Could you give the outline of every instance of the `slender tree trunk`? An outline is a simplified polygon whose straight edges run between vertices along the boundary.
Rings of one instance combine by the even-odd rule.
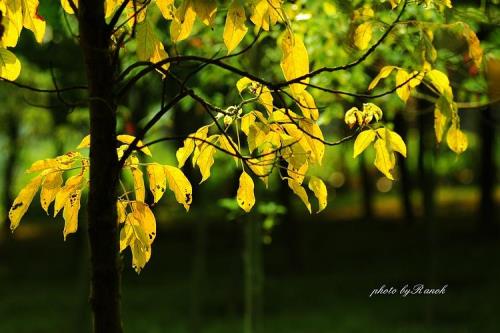
[[[261,223],[258,219],[251,219],[248,215],[243,218],[244,226],[244,238],[245,248],[244,253],[245,295],[244,328],[244,333],[258,333],[260,330],[260,325],[262,314],[262,305],[263,283],[262,252],[262,242],[261,238],[262,234]]]
[[[421,191],[423,210],[422,219],[425,224],[427,237],[426,242],[427,269],[426,274],[425,284],[432,288],[436,286],[436,276],[438,264],[438,253],[437,249],[438,239],[438,231],[435,216],[435,178],[433,170],[435,148],[433,128],[433,105],[425,101],[419,101],[419,110],[420,113],[418,122],[419,130],[419,158],[418,162],[420,187]],[[430,297],[426,299],[426,322],[430,325],[434,322],[435,316],[435,302],[434,298]]]
[[[17,158],[17,145],[19,133],[19,122],[15,115],[8,113],[6,121],[7,125],[8,145],[5,167],[3,178],[4,178],[3,184],[4,204],[5,213],[3,217],[2,231],[6,236],[10,231],[8,215],[9,208],[13,201],[12,192],[12,185],[14,177],[15,166]]]
[[[367,223],[372,220],[374,216],[373,199],[373,189],[370,175],[366,164],[366,160],[363,154],[361,154],[359,160],[359,170],[361,178],[362,186],[362,199],[364,215],[364,219]]]
[[[120,310],[120,298],[121,274],[119,256],[119,242],[116,209],[116,185],[119,174],[116,150],[116,107],[112,96],[114,71],[110,49],[110,41],[104,15],[104,0],[80,0],[79,5],[79,21],[80,41],[85,61],[89,91],[90,127],[91,140],[90,157],[90,187],[88,203],[88,226],[91,266],[91,284],[90,299],[93,321],[93,329],[95,333],[122,333],[122,328]]]
[[[412,188],[410,172],[409,171],[407,159],[402,156],[398,154],[398,158],[399,168],[401,176],[401,199],[403,204],[404,210],[405,221],[408,223],[414,223],[414,213],[412,204],[411,199],[411,192]],[[408,126],[407,120],[402,112],[398,112],[394,120],[396,130],[401,136],[405,142],[407,142]]]

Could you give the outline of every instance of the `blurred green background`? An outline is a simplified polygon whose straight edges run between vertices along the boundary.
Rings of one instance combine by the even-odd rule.
[[[460,156],[434,141],[433,104],[421,98],[411,98],[406,108],[395,95],[374,101],[384,109],[384,117],[405,139],[409,148],[408,159],[398,161],[395,183],[388,180],[372,167],[373,153],[369,149],[363,158],[352,159],[352,142],[327,149],[322,169],[313,171],[324,179],[329,189],[328,208],[320,214],[310,214],[276,174],[271,177],[269,190],[256,181],[257,208],[249,215],[241,214],[235,201],[238,173],[231,158],[222,155],[217,159],[210,180],[198,187],[200,175],[188,165],[185,171],[194,186],[193,205],[188,214],[178,207],[171,192],[155,209],[159,229],[151,260],[139,276],[132,270],[129,250],[124,252],[123,313],[125,332],[225,333],[243,331],[249,315],[247,301],[253,300],[252,320],[258,332],[319,333],[342,332],[454,332],[499,332],[500,322],[496,309],[500,308],[500,248],[498,228],[500,142],[498,136],[500,103],[491,96],[498,90],[499,77],[488,78],[490,66],[500,66],[500,10],[496,1],[454,1],[455,8],[444,15],[412,6],[410,14],[432,22],[465,21],[479,34],[485,54],[484,67],[478,72],[464,58],[464,47],[452,34],[436,31],[437,67],[448,72],[458,101],[465,107],[459,110],[470,148]],[[53,332],[90,332],[88,297],[88,258],[84,208],[80,213],[79,232],[62,242],[62,219],[45,216],[36,199],[15,234],[10,234],[6,220],[7,211],[16,194],[30,178],[23,172],[33,161],[73,150],[88,131],[88,115],[79,93],[38,94],[0,82],[0,148],[1,229],[0,244],[0,332],[12,333]],[[77,30],[74,20],[63,13],[57,1],[41,1],[40,14],[48,21],[48,33],[43,45],[36,45],[30,32],[24,32],[15,53],[22,59],[23,69],[19,82],[38,87],[69,86],[83,83],[82,60],[73,35]],[[344,64],[361,55],[352,45],[350,19],[353,10],[370,3],[381,21],[390,23],[395,14],[379,1],[293,1],[289,14],[295,16],[294,29],[303,34],[314,68]],[[394,64],[410,69],[418,67],[418,37],[409,27],[406,36],[383,45],[365,62],[354,70],[315,78],[313,84],[362,93],[384,64]],[[154,75],[138,83],[119,107],[119,132],[133,134],[160,107],[161,76]],[[281,54],[276,45],[279,30],[264,34],[245,57],[229,60],[235,65],[274,81],[281,80],[279,61]],[[197,23],[195,37],[171,49],[165,22],[159,22],[157,27],[170,54],[222,55],[225,51],[221,39],[224,15],[219,14],[212,31]],[[236,77],[209,66],[189,81],[189,85],[215,104],[223,107],[237,103]],[[313,92],[321,112],[320,122],[326,137],[332,141],[350,134],[342,120],[345,110],[365,102],[348,97]],[[207,122],[203,109],[188,101],[166,115],[145,142],[164,136],[186,135]],[[398,288],[421,283],[432,289],[448,285],[445,295],[428,296],[370,295],[371,291],[384,285]],[[157,162],[175,165],[175,151],[180,143],[161,143],[151,148]],[[172,70],[182,78],[195,67],[183,66]],[[133,52],[124,52],[123,67],[136,60]],[[253,37],[247,36],[244,43],[249,44]]]

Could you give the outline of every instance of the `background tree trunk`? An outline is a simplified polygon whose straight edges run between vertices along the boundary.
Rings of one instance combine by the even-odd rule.
[[[110,49],[110,42],[104,15],[104,0],[81,0],[79,4],[79,22],[80,40],[85,62],[89,93],[90,129],[91,138],[90,159],[90,187],[88,205],[88,228],[90,248],[91,270],[91,286],[90,299],[93,321],[93,329],[95,333],[122,333],[122,328],[120,310],[120,297],[121,275],[119,257],[119,242],[116,212],[116,186],[119,175],[118,163],[116,151],[116,106],[112,97],[114,71]]]
[[[3,178],[3,194],[4,208],[5,210],[2,223],[2,232],[7,236],[10,232],[10,222],[8,218],[8,213],[11,205],[14,199],[12,195],[12,191],[15,169],[18,153],[19,122],[19,120],[15,115],[16,114],[8,113],[6,118],[6,122],[8,142],[7,154],[5,162],[5,166]]]

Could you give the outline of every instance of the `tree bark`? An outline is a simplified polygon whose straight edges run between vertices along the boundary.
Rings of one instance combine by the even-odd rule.
[[[91,270],[91,283],[90,300],[93,322],[93,329],[95,333],[121,333],[122,329],[120,309],[120,297],[121,275],[119,255],[119,242],[116,212],[116,188],[119,172],[116,148],[116,107],[113,97],[113,76],[115,71],[110,50],[110,40],[104,15],[104,0],[80,0],[79,5],[79,22],[80,42],[85,62],[89,92],[90,130],[91,137],[90,160],[90,187],[88,203],[88,229],[90,248]]]

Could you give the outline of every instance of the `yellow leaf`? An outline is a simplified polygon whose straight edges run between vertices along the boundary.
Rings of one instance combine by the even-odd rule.
[[[196,164],[199,168],[202,175],[202,180],[199,182],[201,183],[208,179],[211,173],[210,171],[212,166],[214,162],[214,156],[216,152],[216,148],[211,145],[212,144],[207,143],[203,143],[199,149],[199,155],[196,159]],[[218,135],[214,135],[206,140],[212,143],[220,137]]]
[[[135,197],[136,201],[143,202],[145,202],[145,186],[143,177],[143,173],[139,168],[138,164],[139,162],[137,158],[133,156],[131,158],[131,163],[130,170],[132,174],[134,186]]]
[[[164,193],[166,189],[166,179],[165,170],[163,166],[159,164],[155,163],[147,166],[147,171],[149,183],[149,187],[154,197],[154,203],[156,203],[160,200]]]
[[[46,23],[44,19],[38,14],[39,4],[38,0],[20,0],[22,10],[23,20],[23,26],[33,32],[38,43],[41,43],[45,34]]]
[[[467,25],[464,29],[464,36],[468,44],[469,48],[469,57],[473,60],[475,65],[479,68],[481,67],[482,60],[483,56],[483,51],[481,47],[480,42],[475,32]]]
[[[175,197],[178,203],[182,204],[187,212],[192,202],[192,188],[191,184],[187,178],[181,170],[172,166],[166,165],[164,166],[166,178],[168,182],[169,189],[174,192]]]
[[[193,6],[193,0],[186,0],[182,2],[181,6],[174,11],[174,18],[170,26],[170,33],[172,42],[176,43],[185,39],[188,38],[191,33],[196,17],[196,13]]]
[[[254,82],[250,79],[246,77],[242,77],[244,78],[239,79],[236,84],[237,89],[239,93],[240,93]]]
[[[153,213],[148,205],[142,202],[135,201],[131,203],[132,209],[132,214],[133,216],[139,224],[146,237],[146,241],[140,237],[139,238],[143,244],[151,245],[154,240],[156,236],[156,221]]]
[[[65,185],[57,192],[55,200],[54,209],[54,218],[64,206],[65,207],[66,203],[69,199],[72,193],[76,191],[81,189],[84,183],[84,179],[83,174],[79,174],[71,177],[67,179]]]
[[[445,128],[448,122],[448,120],[451,115],[451,107],[452,107],[448,101],[445,97],[441,96],[436,103],[434,113],[434,124],[436,140],[439,144],[442,140],[443,135],[445,131]]]
[[[69,152],[64,155],[59,156],[53,159],[47,159],[35,161],[26,172],[29,173],[43,171],[51,169],[58,170],[66,170],[71,168],[76,160],[81,157],[80,153],[76,152]]]
[[[20,73],[21,69],[21,64],[17,57],[11,52],[6,49],[0,48],[0,77],[4,79],[13,81],[17,79]]]
[[[88,136],[85,136],[77,147],[77,149],[87,148],[90,147],[90,135],[86,135]]]
[[[260,147],[266,140],[268,132],[269,132],[269,127],[259,122],[254,122],[250,127],[247,140],[248,141],[248,145],[250,152],[252,152],[256,149]]]
[[[382,110],[376,105],[372,103],[364,103],[363,105],[364,121],[365,124],[369,124],[373,119],[374,118],[378,121],[382,118],[383,114]]]
[[[292,179],[288,179],[288,185],[292,190],[302,201],[306,206],[308,210],[311,214],[312,211],[311,209],[311,205],[309,202],[307,193],[303,187],[298,183]]]
[[[32,201],[41,184],[42,180],[42,175],[39,175],[31,180],[20,192],[14,201],[9,211],[8,217],[11,223],[10,228],[13,232],[17,228],[19,224],[22,217],[23,217]]]
[[[325,151],[325,146],[323,142],[324,137],[320,128],[318,124],[308,119],[304,119],[299,121],[300,128],[309,134],[304,134],[304,138],[310,148],[311,149],[307,149],[310,154],[309,159],[312,164],[317,164],[321,166]]]
[[[135,137],[130,135],[118,135],[117,138],[118,141],[124,143],[128,145],[132,144],[132,143],[135,139]],[[148,156],[152,156],[151,152],[147,146],[146,148],[141,140],[140,139],[137,143],[136,148]]]
[[[105,18],[107,18],[111,16],[113,14],[119,3],[121,3],[121,0],[105,0]],[[80,0],[74,0],[75,4],[76,3]]]
[[[372,38],[372,23],[370,22],[366,22],[361,24],[356,28],[354,35],[354,43],[357,48],[361,50],[366,50],[364,49],[368,48],[370,42]]]
[[[126,219],[126,211],[127,203],[122,200],[117,200],[117,219],[119,224],[124,223]]]
[[[120,231],[120,253],[124,250],[129,246],[130,246],[133,240],[133,227],[129,224],[124,224]]]
[[[449,80],[446,74],[438,70],[434,69],[427,73],[427,76],[431,82],[433,86],[437,89],[440,94],[446,97],[449,101],[453,100],[453,95]]]
[[[252,8],[252,14],[250,20],[254,23],[256,34],[261,28],[265,30],[265,31],[269,31],[269,18],[268,14],[269,6],[267,0],[258,0],[253,3]]]
[[[259,84],[257,84],[255,90],[256,94],[259,98],[259,103],[264,106],[270,114],[273,110],[273,98],[269,88],[266,87]]]
[[[364,123],[364,113],[361,111],[356,107],[352,107],[346,112],[344,117],[344,121],[349,127],[350,128],[354,127],[355,125],[362,126]]]
[[[250,212],[255,203],[254,188],[254,183],[252,179],[246,172],[242,172],[242,173],[239,179],[239,187],[237,193],[237,202],[241,209],[248,213]]]
[[[184,140],[184,146],[178,149],[176,153],[176,157],[178,161],[178,167],[181,168],[184,166],[185,162],[193,152],[196,146],[202,144],[202,140],[206,140],[208,134],[209,126],[204,126],[197,130],[197,132],[190,134],[187,139]]]
[[[43,181],[40,196],[40,200],[42,208],[48,213],[48,208],[50,204],[54,201],[57,193],[61,189],[63,182],[62,171],[50,171],[45,177]]]
[[[316,212],[318,213],[325,209],[327,205],[327,196],[328,194],[327,189],[323,181],[320,179],[316,177],[312,176],[310,179],[308,186],[311,191],[313,191],[313,192],[318,200],[319,206],[319,210]]]
[[[399,69],[396,76],[396,87],[400,86],[396,91],[397,94],[403,102],[407,103],[406,102],[410,96],[411,92],[410,86],[409,83],[411,77],[405,70],[401,69]]]
[[[149,60],[151,63],[155,64],[168,58],[168,55],[164,48],[163,44],[161,42],[157,42],[155,45],[153,53]],[[164,77],[165,75],[164,71],[167,71],[170,67],[170,63],[166,63],[161,66],[162,70],[158,69],[159,73],[160,72]]]
[[[211,26],[215,18],[217,9],[217,3],[213,0],[194,0],[193,7],[196,14],[206,26]]]
[[[151,248],[146,247],[136,240],[133,240],[131,244],[130,244],[132,255],[132,266],[137,273],[139,274],[141,271],[145,266],[149,260],[151,256]]]
[[[14,12],[13,11],[11,2],[8,7],[4,1],[0,1],[0,10],[3,18],[1,24],[3,27],[3,34],[0,40],[0,48],[12,47],[16,46],[22,29],[22,13],[20,9]]]
[[[70,1],[68,0],[61,0],[61,5],[64,11],[69,14],[74,14],[74,12],[72,8],[71,9]],[[78,9],[79,0],[73,0],[73,2]]]
[[[224,42],[228,50],[228,54],[232,52],[239,44],[247,33],[248,29],[245,24],[246,20],[245,11],[243,7],[239,4],[237,0],[234,0],[229,7],[225,25],[223,35]]]
[[[389,149],[398,152],[405,157],[406,157],[407,152],[406,145],[400,135],[395,132],[390,130],[386,128],[380,128],[376,130],[376,131],[379,137],[383,140],[387,141],[387,136],[389,136],[389,141],[385,144],[387,144]]]
[[[368,90],[371,90],[375,88],[378,84],[381,79],[385,79],[386,78],[391,74],[393,70],[397,68],[396,66],[386,66],[382,68],[379,73],[372,81],[369,85]]]
[[[288,81],[298,78],[309,73],[309,60],[308,53],[301,37],[292,34],[291,29],[287,29],[282,38],[281,48],[283,55],[280,63],[285,79]],[[301,94],[305,89],[307,85],[299,84],[292,84],[290,87],[294,95],[297,96]],[[306,79],[300,82],[308,83],[310,79]]]
[[[298,95],[299,96],[295,96],[297,99],[297,103],[299,106],[304,116],[305,117],[316,121],[319,117],[319,113],[317,108],[313,97],[310,93],[305,90]]]
[[[386,141],[378,138],[375,142],[374,146],[376,154],[374,164],[388,179],[393,180],[394,179],[390,171],[394,168],[395,163],[395,159],[394,154],[389,152]]]
[[[241,119],[241,129],[248,137],[251,125],[255,122],[256,118],[256,116],[252,113],[254,112],[252,112],[245,114]]]
[[[63,217],[65,221],[64,231],[63,229],[64,240],[66,240],[67,235],[71,233],[76,233],[78,226],[78,214],[80,207],[81,190],[77,189],[70,193],[69,196],[64,205]]]
[[[221,148],[226,151],[233,156],[233,158],[237,166],[239,160],[238,155],[237,147],[238,147],[231,137],[224,134],[220,136],[220,140],[219,143]]]
[[[454,124],[452,124],[452,125],[448,131],[447,136],[447,143],[450,149],[453,151],[457,154],[461,154],[462,153],[467,149],[468,145],[468,140],[466,135]]]
[[[156,0],[156,4],[160,11],[163,17],[167,20],[172,20],[173,18],[173,13],[174,9],[173,4],[174,6],[174,0]]]
[[[376,136],[376,132],[370,129],[368,130],[363,131],[357,135],[354,145],[353,159],[354,158],[355,158],[360,154],[375,140]]]
[[[307,162],[306,162],[299,168],[294,168],[292,164],[290,163],[287,168],[287,172],[288,176],[294,180],[300,185],[302,185],[304,179],[306,174],[309,167]]]

